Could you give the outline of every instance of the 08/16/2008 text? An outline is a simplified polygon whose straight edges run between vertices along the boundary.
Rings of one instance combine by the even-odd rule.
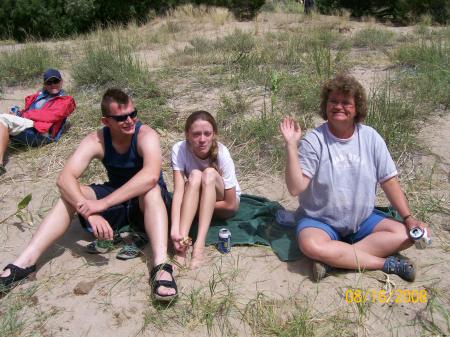
[[[369,289],[365,290],[359,289],[347,289],[345,293],[345,299],[346,303],[364,303],[368,302],[375,303],[377,302],[382,303],[427,303],[427,289],[420,289],[398,289],[390,291],[375,289]]]

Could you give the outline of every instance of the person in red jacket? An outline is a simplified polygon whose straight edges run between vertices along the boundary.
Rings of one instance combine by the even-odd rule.
[[[63,82],[62,77],[59,71],[55,69],[49,69],[44,72],[43,77],[44,81],[43,89],[25,98],[25,105],[24,109],[20,110],[17,115],[13,112],[0,114],[0,176],[6,172],[4,158],[7,147],[10,140],[31,146],[36,146],[45,144],[58,139],[62,128],[67,118],[74,110],[76,106],[74,100],[71,96],[67,96],[62,88]]]

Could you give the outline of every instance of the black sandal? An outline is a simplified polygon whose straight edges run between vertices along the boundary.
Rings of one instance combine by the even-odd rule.
[[[177,286],[174,279],[172,274],[173,270],[172,265],[165,263],[155,266],[151,271],[150,278],[150,282],[152,287],[152,291],[155,298],[160,301],[171,301],[178,296]],[[160,286],[162,286],[175,289],[176,293],[172,295],[160,295],[157,291]],[[164,270],[170,274],[173,280],[156,280],[156,275],[160,270]]]
[[[36,265],[33,265],[29,267],[23,268],[21,268],[13,264],[9,264],[2,270],[4,271],[8,269],[10,270],[10,275],[9,275],[5,277],[0,277],[0,286],[2,286],[6,288],[10,287],[12,284],[20,281],[26,278],[32,273],[36,271]]]

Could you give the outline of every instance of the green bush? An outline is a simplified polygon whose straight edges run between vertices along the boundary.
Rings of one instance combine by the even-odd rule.
[[[402,86],[408,91],[414,93],[413,97],[419,105],[424,102],[430,103],[434,106],[441,104],[446,107],[450,106],[450,39],[448,34],[446,39],[439,37],[430,37],[423,39],[401,46],[392,56],[393,60],[403,68],[400,74]]]
[[[149,71],[133,56],[131,47],[120,40],[114,41],[103,41],[102,45],[97,42],[89,42],[84,46],[83,55],[79,61],[73,66],[72,75],[76,86],[80,88],[89,88],[96,89],[114,86],[122,88],[138,97],[147,98],[157,97],[161,95],[154,82],[151,81]]]
[[[99,26],[106,26],[112,24],[126,24],[132,21],[144,22],[148,19],[150,11],[160,13],[177,6],[188,3],[227,7],[233,11],[238,18],[250,18],[254,16],[264,3],[264,0],[196,0],[192,1],[182,0],[158,0],[154,1],[142,0],[130,0],[126,1],[116,0],[3,0],[0,9],[0,39],[13,38],[22,42],[29,37],[48,38],[66,36],[89,31]]]
[[[353,16],[360,17],[366,15],[374,16],[381,19],[385,19],[404,24],[415,22],[418,18],[424,14],[428,14],[437,22],[444,25],[448,22],[450,14],[450,0],[371,0],[367,1],[351,0],[317,0],[317,7],[320,12],[328,14],[342,8],[349,10]]]
[[[414,145],[414,136],[418,130],[417,116],[413,105],[408,102],[408,100],[402,97],[395,97],[388,80],[384,85],[380,85],[377,90],[372,93],[369,101],[368,112],[365,123],[375,128],[385,141],[394,159],[398,159],[403,152],[410,150]]]
[[[229,8],[237,18],[242,19],[249,19],[254,17],[264,4],[266,0],[197,0],[189,1],[185,0],[177,1],[171,0],[161,1],[166,2],[172,3],[172,6],[188,3],[193,3],[197,5],[203,5],[224,7]]]
[[[95,0],[35,0],[2,0],[2,5],[0,8],[0,38],[13,38],[22,41],[31,36],[41,38],[62,36],[84,31],[92,27],[95,21],[95,17],[98,7]]]
[[[42,77],[43,72],[48,68],[53,67],[57,67],[58,63],[54,54],[44,47],[33,44],[27,44],[11,51],[0,52],[0,84],[5,85],[13,85],[31,83]]]
[[[167,129],[174,126],[175,122],[175,116],[173,111],[165,105],[166,101],[163,97],[155,97],[151,99],[147,98],[141,98],[137,97],[135,100],[135,105],[139,111],[139,119],[144,123],[149,125],[155,129]]]
[[[386,46],[392,44],[395,35],[393,32],[385,30],[374,28],[367,28],[359,31],[354,35],[353,40],[353,45],[357,47],[367,47],[371,49],[375,49],[378,47]]]
[[[149,1],[141,0],[118,1],[120,0],[76,0],[2,0],[2,4],[0,8],[0,38],[13,38],[22,41],[31,36],[40,38],[44,38],[64,36],[88,31],[99,26],[106,26],[112,24],[125,24],[133,20],[135,21],[142,22],[147,18],[147,14],[153,4]]]
[[[246,98],[240,92],[236,92],[233,96],[229,96],[225,95],[221,96],[220,100],[220,104],[217,113],[217,118],[216,116],[217,123],[220,129],[225,129],[231,125],[235,120],[241,118],[247,114],[249,110],[250,105]]]

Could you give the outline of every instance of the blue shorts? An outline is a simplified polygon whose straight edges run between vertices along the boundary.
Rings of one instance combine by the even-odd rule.
[[[330,236],[331,240],[343,241],[349,243],[355,243],[361,240],[367,236],[372,233],[376,225],[386,217],[383,213],[375,209],[374,209],[371,215],[365,220],[361,223],[358,232],[349,235],[345,237],[341,237],[341,235],[330,225],[320,221],[316,219],[306,217],[299,220],[297,224],[296,228],[297,238],[301,230],[307,228],[316,228],[320,229],[324,231]]]
[[[118,231],[125,226],[130,226],[134,231],[141,232],[145,231],[144,218],[139,206],[139,201],[138,196],[132,199],[111,207],[101,213],[101,214],[110,225],[114,232]],[[118,188],[108,183],[104,184],[92,184],[88,187],[91,187],[95,193],[97,200],[105,197],[114,192]],[[161,195],[167,210],[170,211],[171,203],[171,196],[165,186],[159,186],[161,191]],[[82,227],[90,231],[90,226],[87,220],[83,217],[79,216],[80,223]]]

